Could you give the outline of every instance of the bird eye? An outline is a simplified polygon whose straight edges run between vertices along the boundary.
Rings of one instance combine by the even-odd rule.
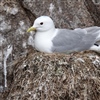
[[[41,22],[40,25],[43,25],[43,22]]]

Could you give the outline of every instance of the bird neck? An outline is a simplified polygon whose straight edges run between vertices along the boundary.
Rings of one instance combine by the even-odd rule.
[[[44,36],[47,36],[52,37],[54,35],[55,29],[56,28],[54,28],[44,31],[40,31],[42,32],[38,31],[37,30],[36,34]]]

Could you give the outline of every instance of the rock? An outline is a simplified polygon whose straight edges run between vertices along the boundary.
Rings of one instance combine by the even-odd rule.
[[[26,33],[26,31],[33,23],[35,18],[42,15],[46,15],[51,16],[55,23],[56,27],[67,28],[71,28],[73,29],[77,27],[81,27],[81,28],[94,25],[99,25],[99,11],[98,9],[100,8],[99,4],[95,6],[91,0],[76,0],[72,1],[66,0],[55,0],[51,1],[41,0],[43,1],[37,0],[1,0],[0,3],[0,59],[0,92],[2,92],[0,95],[0,99],[5,100],[17,100],[15,99],[24,100],[24,99],[31,100],[40,99],[44,100],[44,99],[48,100],[50,99],[55,100],[59,99],[60,100],[69,100],[78,99],[83,100],[81,99],[99,100],[99,96],[100,78],[99,80],[100,74],[100,55],[97,54],[93,52],[82,52],[74,54],[69,55],[63,54],[48,54],[42,53],[35,51],[29,46],[34,40],[32,39],[33,35],[33,32],[32,34]],[[7,66],[7,86],[9,87],[4,88],[4,62]],[[11,53],[10,53],[8,57],[7,51],[9,46],[13,48]],[[5,60],[6,57],[6,62]]]
[[[31,11],[31,13],[32,13],[37,17],[43,15],[47,15],[51,16],[54,21],[55,21],[56,27],[67,28],[71,28],[84,27],[93,25],[94,23],[91,17],[89,12],[88,12],[83,0],[76,0],[72,1],[66,0],[55,0],[51,1],[43,0],[44,1],[37,0],[39,1],[33,0],[34,1],[30,0],[25,0],[21,1],[21,2],[25,8]]]
[[[19,58],[20,56],[24,55],[27,51],[27,46],[28,42],[27,41],[30,34],[26,33],[27,28],[30,26],[30,21],[26,13],[23,9],[19,2],[18,2],[15,0],[0,0],[0,49],[1,47],[0,52],[0,70],[1,68],[0,75],[0,85],[2,88],[3,82],[4,81],[2,77],[3,77],[3,65],[4,67],[3,63],[4,63],[5,52],[7,52],[7,48],[8,46],[12,46],[13,48],[13,50],[11,54],[10,55],[9,59],[7,59],[7,63],[9,66],[9,62],[10,63],[14,60]],[[33,19],[34,21],[34,16]]]

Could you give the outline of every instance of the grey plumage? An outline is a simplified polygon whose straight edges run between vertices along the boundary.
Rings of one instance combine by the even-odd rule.
[[[98,32],[100,29],[99,27],[88,27],[90,28],[86,28],[84,29],[78,28],[74,30],[62,29],[58,29],[58,34],[54,37],[52,41],[53,43],[52,51],[55,52],[70,52],[79,51],[88,50],[96,41],[97,36]]]

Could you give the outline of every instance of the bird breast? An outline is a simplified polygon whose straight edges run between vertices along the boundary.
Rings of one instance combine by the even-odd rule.
[[[35,38],[35,48],[40,51],[43,52],[51,53],[52,43],[51,39],[53,38],[49,38],[51,37],[47,34],[43,33],[44,34],[40,33],[36,33]]]

